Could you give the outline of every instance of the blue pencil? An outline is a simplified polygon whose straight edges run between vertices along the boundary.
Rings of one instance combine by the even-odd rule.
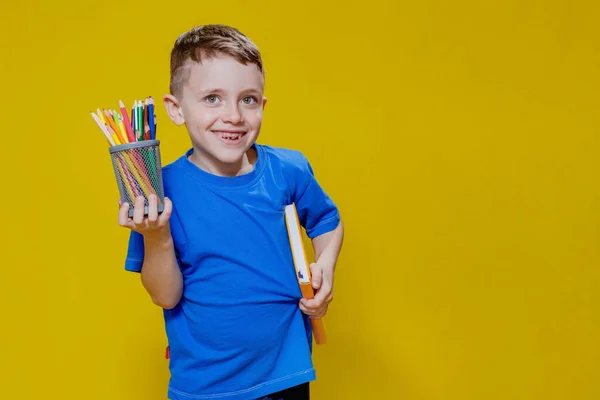
[[[136,141],[138,140],[136,127],[137,129],[136,116],[135,109],[137,104],[135,101],[133,107],[132,105],[131,114],[131,122],[134,135]]]
[[[150,130],[150,139],[155,141],[156,137],[156,132],[154,120],[154,101],[152,97],[150,95],[148,102],[148,119]]]

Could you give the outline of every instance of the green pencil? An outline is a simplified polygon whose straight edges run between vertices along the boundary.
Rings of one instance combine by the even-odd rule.
[[[138,133],[139,141],[143,141],[144,140],[143,135],[143,103],[140,101],[138,101],[137,113],[138,129]]]

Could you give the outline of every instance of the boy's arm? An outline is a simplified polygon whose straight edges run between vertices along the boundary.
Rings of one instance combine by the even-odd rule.
[[[316,291],[314,299],[301,299],[300,303],[300,307],[303,312],[315,319],[319,319],[323,317],[327,311],[328,305],[333,299],[333,292],[334,274],[337,261],[343,243],[344,231],[342,220],[333,231],[331,231],[320,235],[312,239],[313,246],[315,253],[316,262],[310,265],[311,271],[313,287]]]
[[[183,292],[183,278],[175,254],[174,244],[171,234],[169,220],[172,210],[172,202],[166,197],[164,210],[160,216],[158,214],[156,197],[152,194],[149,198],[148,216],[144,218],[144,198],[138,197],[135,202],[133,218],[128,218],[128,203],[121,205],[119,215],[119,224],[141,234],[144,242],[144,259],[141,268],[141,277],[142,283],[154,303],[162,308],[171,309],[177,305]]]
[[[324,266],[327,266],[334,270],[342,246],[344,233],[342,221],[340,220],[338,226],[332,231],[323,234],[314,238],[312,241],[315,254],[316,262]]]
[[[343,242],[344,228],[340,217],[338,208],[316,179],[311,165],[307,158],[300,152],[292,152],[293,176],[289,179],[293,183],[291,201],[296,204],[300,224],[305,228],[307,236],[312,239],[316,262],[310,265],[313,289],[315,289],[315,295],[313,299],[301,299],[299,305],[301,310],[315,320],[325,316],[328,305],[332,300],[334,273],[339,253]]]
[[[167,236],[160,236],[144,235],[144,242],[145,254],[141,274],[142,283],[155,304],[165,309],[170,309],[175,307],[181,298],[183,287],[183,280],[180,268],[176,260],[173,240],[169,231]]]

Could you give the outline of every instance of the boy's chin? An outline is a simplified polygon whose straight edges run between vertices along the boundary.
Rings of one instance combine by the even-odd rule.
[[[245,147],[241,147],[234,148],[218,149],[214,154],[215,158],[224,164],[236,164],[240,162],[243,158],[247,151]]]

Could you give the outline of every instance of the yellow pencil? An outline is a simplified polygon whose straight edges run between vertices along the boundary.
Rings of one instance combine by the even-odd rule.
[[[156,194],[154,190],[153,186],[147,171],[143,162],[139,162],[139,160],[132,154],[124,154],[125,157],[128,157],[136,171],[138,171],[139,175],[143,180],[143,182],[149,189],[153,194]],[[160,203],[160,198],[159,201]]]
[[[120,136],[119,131],[113,118],[111,114],[106,110],[104,110],[104,114],[108,122],[108,126],[112,129],[112,133],[115,133],[119,138],[120,143],[118,144],[122,144],[124,142],[122,137]]]
[[[117,119],[117,125],[121,133],[122,138],[125,140],[125,143],[129,143],[129,142],[126,130],[124,125],[123,120],[115,111],[113,115],[115,115]]]
[[[125,188],[129,196],[132,201],[135,201],[135,197],[132,191],[131,184],[123,168],[121,160],[117,158],[116,160],[116,164],[123,181],[123,185]]]
[[[128,165],[132,173],[134,173],[137,181],[142,189],[147,188],[143,191],[149,196],[149,194],[156,194],[149,178],[143,172],[144,168],[140,165],[133,155],[131,157],[126,151],[121,153],[122,158]],[[113,140],[117,145],[123,144],[118,135],[108,124],[105,128],[108,133]],[[106,118],[111,118],[109,114]]]
[[[109,124],[113,129],[119,138],[120,142],[123,144],[128,143],[127,136],[124,130],[124,126],[122,131],[118,125],[118,115],[114,111],[109,109],[107,112],[106,116],[109,120]]]
[[[116,132],[120,139],[122,143],[128,143],[127,137],[125,132],[124,131],[124,127],[119,126],[119,115],[115,113],[115,111],[111,109],[108,110],[108,111],[111,118],[114,122],[115,127],[117,130]]]
[[[110,126],[106,125],[106,129],[111,137],[115,143],[115,145],[119,145],[122,144],[122,143],[119,137],[116,133]]]
[[[135,177],[137,182],[142,190],[146,196],[146,198],[149,198],[150,194],[156,194],[151,186],[149,190],[143,179],[141,178],[136,169],[132,164],[130,159],[124,153],[123,155],[123,159],[128,166],[131,173],[132,172],[133,173]]]
[[[100,119],[103,124],[107,124],[106,120],[104,116],[104,115],[98,107],[97,111],[97,115],[98,115]]]

